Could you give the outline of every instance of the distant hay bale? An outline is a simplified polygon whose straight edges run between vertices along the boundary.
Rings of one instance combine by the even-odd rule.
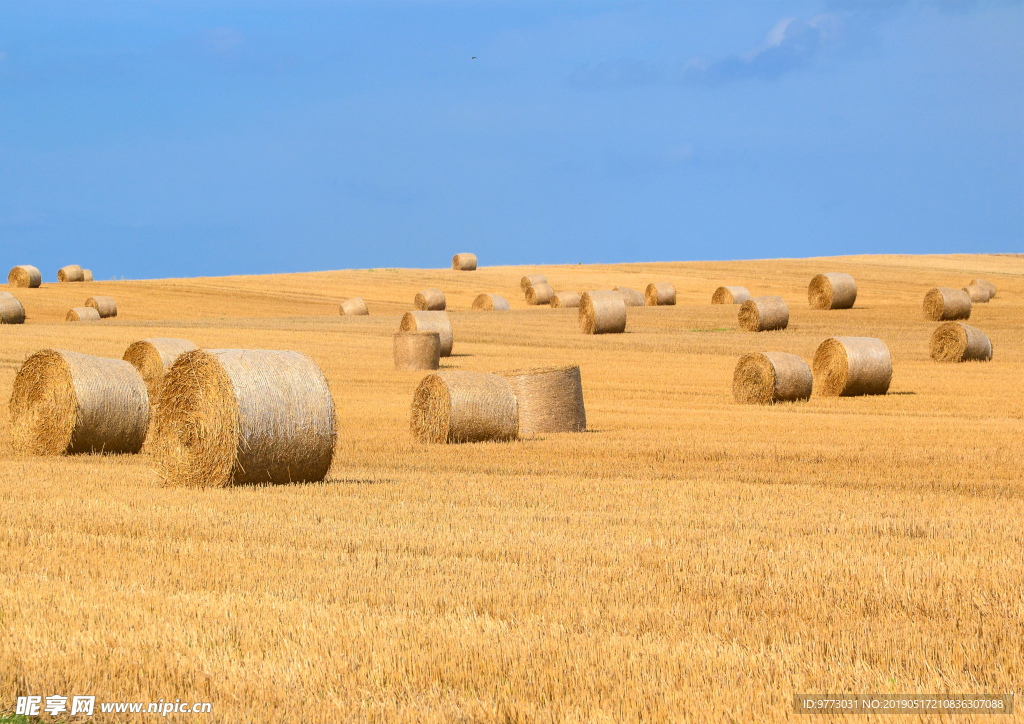
[[[101,319],[99,312],[95,309],[91,307],[74,307],[66,314],[66,321],[97,321]]]
[[[951,321],[940,324],[936,329],[931,339],[930,351],[932,359],[939,361],[955,362],[974,361],[990,361],[993,353],[990,340],[984,333],[974,327],[958,322]]]
[[[168,371],[156,417],[153,450],[160,475],[167,484],[194,487],[223,487],[231,485],[322,481],[331,465],[336,438],[335,410],[328,383],[319,367],[308,357],[295,351],[243,350],[196,350],[183,353]]]
[[[968,285],[962,289],[969,295],[972,303],[989,303],[990,295],[988,288],[982,285]]]
[[[620,287],[614,287],[614,291],[618,292],[622,297],[624,302],[627,307],[640,307],[645,306],[644,296],[640,294],[640,292],[632,288]]]
[[[667,306],[676,304],[676,291],[673,284],[665,282],[659,283],[651,283],[646,287],[644,297],[647,306]]]
[[[115,300],[111,297],[107,296],[93,296],[86,301],[85,305],[98,311],[100,318],[111,318],[117,316],[117,308]]]
[[[752,298],[749,292],[746,288],[739,286],[720,286],[714,291],[712,299],[712,304],[742,304]]]
[[[87,269],[83,269],[83,282],[93,282],[93,274],[91,270]]]
[[[0,323],[5,324],[23,324],[26,316],[24,308],[21,302],[12,296],[0,298]]]
[[[365,316],[370,314],[364,300],[360,296],[343,301],[340,305],[340,314],[343,316]]]
[[[810,306],[815,309],[825,310],[838,309],[848,309],[853,307],[857,296],[857,288],[855,280],[851,275],[844,273],[827,273],[814,275],[808,287],[808,298]]]
[[[469,253],[458,253],[453,256],[452,265],[453,270],[471,271],[477,269],[477,258],[475,254]]]
[[[560,308],[577,308],[580,304],[580,294],[572,291],[554,293],[549,303],[551,307]]]
[[[542,282],[527,288],[525,292],[525,297],[528,304],[533,305],[544,305],[549,304],[554,295],[554,290],[549,284]]]
[[[617,291],[592,291],[583,293],[580,300],[579,309],[579,322],[582,331],[587,334],[624,333],[626,325],[626,305],[621,294]]]
[[[747,300],[742,304],[738,313],[738,319],[741,329],[754,332],[769,331],[786,329],[789,321],[788,307],[781,296],[760,296]]]
[[[989,292],[989,299],[996,298],[996,288],[994,284],[986,280],[978,279],[973,279],[970,284],[985,287]]]
[[[518,437],[518,405],[511,383],[505,378],[498,375],[467,371],[447,371],[428,374],[415,390],[412,407],[411,429],[415,438],[421,442],[440,443],[453,443],[513,440]]]
[[[37,288],[41,285],[41,274],[38,268],[30,265],[18,265],[11,269],[8,276],[8,282],[12,287]]]
[[[770,404],[778,402],[807,399],[811,397],[813,380],[811,370],[803,359],[796,355],[778,352],[744,354],[739,360],[734,370],[733,389],[735,401],[746,404]]]
[[[972,304],[970,295],[962,289],[955,289],[943,287],[932,288],[925,296],[923,308],[926,318],[935,321],[940,321],[966,319],[970,317]]]
[[[446,302],[444,294],[439,289],[433,288],[428,288],[416,294],[414,300],[414,305],[417,310],[426,311],[442,311],[446,309]]]
[[[829,396],[882,395],[888,391],[892,375],[892,365],[890,353],[886,344],[881,339],[861,337],[833,337],[823,341],[817,349],[813,362],[814,385],[819,394]]]
[[[441,349],[440,336],[437,331],[400,331],[394,334],[393,345],[394,366],[396,370],[438,370]]]
[[[125,351],[123,359],[134,366],[140,374],[146,386],[151,404],[158,405],[162,391],[165,375],[181,354],[197,349],[197,345],[188,340],[176,338],[148,338],[132,343]]]
[[[481,311],[502,311],[510,309],[510,305],[507,299],[498,295],[482,293],[475,298],[472,306],[472,310]]]
[[[22,365],[15,378],[10,407],[12,445],[17,451],[34,455],[54,455],[96,452],[117,453],[136,453],[143,447],[150,415],[150,405],[145,383],[135,368],[123,360],[104,358],[66,351],[48,349],[34,353]]]
[[[516,398],[518,409],[518,433],[520,437],[544,433],[569,432],[581,432],[586,430],[586,418],[580,371],[577,365],[550,367],[508,372],[504,374],[511,385]]]
[[[549,282],[544,274],[532,274],[521,277],[521,290],[525,293],[528,288],[537,284]]]
[[[450,318],[446,312],[428,311],[406,312],[401,319],[400,331],[434,331],[439,334],[440,342],[440,357],[451,357],[453,345],[453,336]]]
[[[84,282],[84,270],[78,265],[68,265],[58,270],[58,281],[62,283],[69,282]]]

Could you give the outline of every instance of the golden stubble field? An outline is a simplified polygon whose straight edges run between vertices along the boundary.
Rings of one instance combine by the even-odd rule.
[[[1020,690],[1024,664],[1024,256],[878,256],[746,262],[483,268],[475,272],[383,269],[233,278],[73,284],[14,291],[29,311],[27,325],[0,327],[0,395],[6,405],[19,363],[34,350],[48,346],[119,357],[131,341],[150,336],[181,336],[207,347],[287,348],[305,352],[320,364],[333,387],[340,436],[331,473],[325,484],[196,491],[160,487],[149,456],[24,459],[11,455],[6,414],[0,422],[0,709],[12,708],[17,694],[95,694],[99,701],[213,701],[213,721],[619,722],[793,720],[793,693],[1001,694]],[[455,334],[455,355],[443,367],[488,371],[576,361],[581,366],[590,432],[502,444],[423,446],[408,431],[410,400],[421,373],[393,371],[390,338],[416,292],[429,285],[446,291]],[[824,399],[767,408],[740,406],[731,398],[732,367],[743,352],[779,350],[811,358],[819,342],[832,334],[880,336],[892,350],[895,378],[885,397]],[[526,307],[517,282],[526,271],[544,271],[557,291],[673,281],[680,297],[676,308],[630,308],[627,334],[587,337],[578,332],[576,311]],[[931,362],[921,298],[932,285],[962,286],[977,275],[995,282],[1000,294],[970,316],[994,343],[993,362],[956,365]],[[725,282],[787,298],[792,316],[788,331],[756,334],[736,330],[736,307],[710,307],[711,291]],[[819,271],[849,271],[859,282],[857,305],[850,311],[816,312],[806,305],[806,283]],[[110,294],[118,300],[118,320],[64,324],[63,313],[92,294]],[[467,311],[477,292],[503,293],[514,308],[505,314]],[[356,294],[366,298],[372,317],[341,318],[336,304]]]

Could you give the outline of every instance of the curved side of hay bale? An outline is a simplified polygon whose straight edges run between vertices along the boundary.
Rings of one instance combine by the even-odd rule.
[[[528,288],[537,284],[549,282],[544,274],[530,274],[522,277],[520,282],[521,290],[525,293]]]
[[[0,323],[5,324],[23,324],[26,316],[24,308],[20,301],[12,296],[5,298],[0,298]]]
[[[808,297],[809,303],[812,308],[824,310],[839,309],[848,309],[853,307],[857,296],[857,288],[855,280],[851,275],[844,273],[826,273],[813,276],[808,288]]]
[[[97,321],[101,319],[99,312],[95,308],[89,307],[74,307],[66,314],[66,321]]]
[[[94,280],[92,271],[88,269],[83,269],[83,282],[91,282]]]
[[[549,304],[554,295],[554,290],[548,283],[539,283],[528,288],[525,292],[525,298],[528,304],[533,305],[544,305]]]
[[[712,304],[741,304],[752,298],[749,292],[746,288],[738,286],[720,286],[714,292],[712,298]]]
[[[12,287],[37,288],[41,285],[41,274],[38,268],[31,265],[18,265],[11,269],[8,276],[8,282]]]
[[[586,418],[580,371],[577,365],[557,367],[551,367],[509,372],[504,374],[511,385],[517,401],[518,411],[518,436],[560,432],[581,432],[586,430]]]
[[[469,253],[458,253],[453,256],[452,265],[453,270],[471,271],[477,269],[477,258],[475,254]]]
[[[446,309],[446,300],[444,294],[438,289],[434,288],[430,288],[417,293],[414,298],[414,305],[417,310],[424,311],[442,311]]]
[[[69,282],[84,282],[84,270],[78,265],[68,265],[58,270],[58,281],[62,283]]]
[[[508,380],[498,375],[466,371],[435,372],[424,377],[413,396],[411,427],[414,437],[421,442],[452,443],[513,440],[518,437],[518,406],[515,394]]]
[[[86,301],[85,306],[96,309],[99,314],[100,318],[111,318],[117,316],[117,306],[115,301],[112,297],[106,296],[95,296],[90,298]]]
[[[413,370],[438,370],[441,350],[440,335],[435,331],[400,331],[394,334],[393,343],[393,353],[395,369],[404,371]]]
[[[970,296],[965,290],[940,287],[929,290],[925,295],[923,307],[926,318],[933,321],[940,321],[966,319],[970,317],[972,305]]]
[[[38,351],[28,358],[17,373],[10,403],[12,445],[19,452],[37,455],[52,455],[96,452],[117,453],[137,453],[143,446],[150,415],[150,405],[145,383],[135,368],[127,362],[59,350]]]
[[[11,299],[15,298],[14,295],[9,292],[5,291],[0,291],[0,299]]]
[[[833,337],[823,341],[816,351],[813,363],[814,386],[820,395],[829,396],[882,395],[888,391],[892,375],[892,360],[887,346],[881,339],[860,337]]]
[[[403,314],[400,325],[400,331],[437,331],[440,338],[440,357],[451,357],[453,345],[453,336],[450,318],[446,312],[428,311],[416,311]]]
[[[624,333],[626,325],[626,303],[618,291],[602,291],[585,292],[581,297],[579,307],[579,322],[582,331],[587,334]]]
[[[123,359],[134,366],[140,374],[146,386],[151,404],[157,405],[161,394],[165,375],[181,354],[197,349],[197,345],[188,340],[176,338],[148,338],[132,343],[125,351]]]
[[[627,307],[634,307],[645,306],[644,296],[638,291],[632,288],[620,287],[614,287],[614,291],[618,292],[622,297],[624,302]]]
[[[166,374],[162,397],[156,415],[154,452],[160,474],[168,484],[195,487],[320,481],[326,477],[332,461],[337,432],[334,405],[326,378],[314,361],[299,352],[274,350],[196,350],[183,353]]]
[[[759,296],[746,301],[741,305],[738,315],[738,319],[741,329],[754,332],[769,331],[786,329],[789,321],[788,307],[782,297],[776,296]]]
[[[549,303],[551,307],[560,308],[578,308],[580,304],[580,294],[572,291],[555,293],[552,297]]]
[[[956,362],[973,361],[987,361],[991,360],[993,352],[991,343],[987,335],[974,327],[958,322],[950,321],[942,324],[937,327],[931,339],[930,352],[932,359],[938,361]]]
[[[368,316],[369,312],[364,300],[360,297],[357,297],[344,300],[340,305],[339,309],[341,316]]]
[[[969,295],[972,303],[989,303],[990,295],[988,288],[982,285],[968,285],[962,289]]]
[[[665,282],[659,283],[651,283],[646,287],[644,297],[647,306],[663,306],[676,304],[676,291],[673,284]]]
[[[989,299],[996,298],[996,289],[995,285],[991,282],[986,280],[979,279],[975,279],[970,282],[970,285],[975,285],[984,287],[988,290],[989,294]]]
[[[499,295],[482,293],[475,298],[471,309],[477,311],[504,311],[510,309],[510,305],[507,299]]]
[[[801,400],[810,398],[813,384],[811,369],[803,359],[796,355],[776,352],[746,354],[739,359],[734,370],[733,389],[735,401],[746,404],[771,404],[776,402]]]

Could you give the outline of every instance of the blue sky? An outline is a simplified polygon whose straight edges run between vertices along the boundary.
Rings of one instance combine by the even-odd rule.
[[[280,272],[355,267],[439,267],[456,251],[475,250],[483,265],[749,258],[857,253],[1024,252],[1024,6],[1019,2],[517,2],[86,2],[0,2],[0,264],[33,263],[52,281],[62,263],[83,263],[103,279]]]

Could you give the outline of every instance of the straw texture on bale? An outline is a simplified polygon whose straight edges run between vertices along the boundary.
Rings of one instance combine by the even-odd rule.
[[[544,274],[530,274],[522,277],[520,282],[521,290],[525,293],[528,288],[537,284],[549,282]]]
[[[988,290],[989,294],[989,299],[996,298],[996,288],[994,284],[989,281],[980,279],[973,279],[970,284],[973,285],[983,286]]]
[[[815,309],[827,310],[836,309],[848,309],[853,307],[857,296],[857,288],[855,280],[851,275],[844,273],[826,273],[813,276],[808,288],[808,298],[810,306]]]
[[[396,370],[438,370],[441,348],[439,333],[435,331],[399,331],[394,335],[393,346],[394,365]]]
[[[620,293],[627,307],[636,307],[645,306],[644,296],[638,291],[634,289],[623,287],[615,287],[614,291]]]
[[[14,295],[9,292],[5,291],[0,291],[0,299],[11,299],[15,298]]]
[[[478,311],[502,311],[510,309],[510,305],[507,299],[498,295],[482,293],[475,298],[471,309]]]
[[[651,283],[646,287],[644,298],[647,306],[667,306],[676,304],[676,291],[673,284],[665,282],[660,283]]]
[[[94,280],[92,271],[88,269],[83,269],[83,282],[91,282]]]
[[[712,304],[742,304],[752,298],[749,292],[746,288],[738,286],[720,286],[714,291],[712,299]]]
[[[980,285],[968,285],[962,289],[969,295],[972,303],[985,303],[989,302],[990,294],[987,287]]]
[[[221,487],[244,484],[311,482],[325,479],[331,464],[336,438],[335,408],[327,381],[317,364],[303,354],[292,351],[245,350],[199,350],[184,352],[166,374],[161,400],[156,412],[154,453],[159,473],[167,484],[194,487]]]
[[[817,349],[813,362],[814,386],[820,395],[831,396],[884,395],[889,388],[892,375],[892,365],[890,353],[886,344],[881,339],[861,337],[833,337],[823,341]]]
[[[30,265],[20,265],[12,268],[9,273],[8,278],[8,282],[12,287],[37,288],[41,285],[41,274],[38,268]]]
[[[621,333],[625,331],[626,323],[626,305],[621,294],[617,291],[592,291],[583,293],[580,300],[579,309],[579,321],[581,329],[585,334]]]
[[[417,310],[426,311],[442,311],[446,309],[446,300],[444,294],[439,289],[431,288],[422,291],[416,294],[414,300],[414,305]]]
[[[440,342],[440,357],[451,357],[453,345],[453,336],[450,318],[446,312],[428,311],[416,311],[403,314],[400,325],[400,331],[434,331],[439,334]]]
[[[566,292],[559,292],[553,295],[549,303],[551,307],[562,308],[577,308],[580,304],[580,294],[571,290]]]
[[[454,443],[513,440],[518,437],[518,405],[512,386],[506,378],[498,375],[467,371],[447,371],[429,374],[419,384],[413,397],[411,426],[414,437],[421,442],[442,443]]]
[[[95,296],[90,298],[86,301],[85,306],[96,309],[99,314],[100,318],[111,318],[117,316],[117,308],[115,300],[111,297],[107,296]]]
[[[992,357],[992,346],[988,336],[974,327],[958,322],[950,321],[938,326],[932,336],[930,348],[931,358],[937,361],[959,362],[970,361],[989,361]]]
[[[165,375],[181,354],[197,349],[196,345],[188,340],[176,338],[149,338],[132,343],[125,351],[123,359],[133,365],[139,372],[146,386],[151,404],[157,405],[162,392]]]
[[[23,324],[25,320],[25,311],[23,305],[17,299],[12,296],[0,298],[0,323],[5,324]]]
[[[453,256],[452,265],[453,270],[471,271],[477,269],[477,258],[475,254],[469,253],[458,253]]]
[[[528,288],[525,292],[525,297],[528,304],[533,305],[544,305],[549,304],[554,295],[554,290],[548,283],[539,283]]]
[[[101,318],[99,313],[95,308],[89,307],[74,307],[66,314],[66,321],[97,321]]]
[[[581,432],[586,430],[586,417],[579,366],[549,367],[509,372],[504,375],[511,385],[516,398],[518,409],[518,433],[520,437],[544,433],[569,432]]]
[[[35,455],[52,455],[96,452],[119,453],[138,453],[144,442],[150,415],[150,405],[145,383],[135,368],[123,360],[97,357],[66,351],[48,349],[37,352],[28,358],[17,373],[10,402],[11,435],[14,450]]]
[[[736,401],[745,404],[771,404],[776,402],[802,400],[810,398],[812,391],[812,376],[811,369],[803,359],[796,355],[778,352],[745,354],[739,359],[734,371],[733,390]]]
[[[926,318],[935,321],[940,321],[966,319],[970,317],[972,305],[970,296],[965,290],[939,287],[931,289],[925,296],[923,307]]]
[[[343,301],[340,306],[340,314],[343,316],[365,316],[370,314],[364,300],[360,296]]]
[[[788,307],[781,296],[759,296],[746,301],[741,305],[738,315],[738,319],[741,329],[754,332],[778,330],[786,329],[789,321]]]
[[[66,282],[84,282],[84,273],[82,268],[78,265],[68,265],[58,270],[58,281],[63,283]]]

